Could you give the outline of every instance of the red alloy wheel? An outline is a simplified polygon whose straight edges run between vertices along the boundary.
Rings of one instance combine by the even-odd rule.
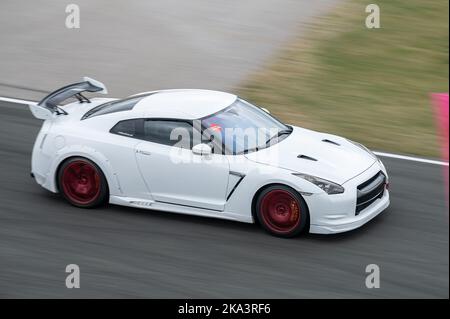
[[[280,189],[276,189],[265,194],[261,201],[260,210],[261,208],[261,216],[266,226],[273,232],[282,234],[291,232],[300,224],[301,218],[300,204],[297,198],[287,190]]]
[[[81,160],[77,160],[68,164],[63,171],[61,180],[64,193],[69,200],[79,205],[88,205],[92,203],[100,196],[101,184],[101,179],[97,168],[88,162]]]

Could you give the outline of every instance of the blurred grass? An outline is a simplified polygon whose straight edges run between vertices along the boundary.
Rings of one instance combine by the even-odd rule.
[[[265,69],[256,74],[238,89],[241,96],[255,103],[266,107],[276,116],[288,123],[344,136],[363,143],[373,149],[436,157],[439,153],[434,120],[429,97],[430,92],[448,92],[449,60],[448,38],[449,34],[449,6],[446,0],[380,0],[376,2],[381,8],[381,29],[369,29],[365,28],[365,7],[369,2],[350,0],[342,3],[330,14],[315,21],[305,35],[297,38]]]

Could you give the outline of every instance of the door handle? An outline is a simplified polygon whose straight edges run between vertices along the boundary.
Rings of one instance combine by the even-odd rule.
[[[136,150],[136,154],[137,153],[144,155],[151,155],[151,153],[146,151],[141,150],[137,149],[139,150]]]

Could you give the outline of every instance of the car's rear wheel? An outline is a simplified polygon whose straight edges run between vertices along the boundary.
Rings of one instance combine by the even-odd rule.
[[[258,197],[256,203],[256,214],[259,221],[263,228],[270,233],[276,236],[283,237],[292,237],[301,233],[305,228],[308,222],[308,213],[306,204],[301,196],[292,188],[282,185],[274,185],[268,187],[261,192]]]
[[[65,161],[61,166],[58,173],[58,183],[60,191],[65,199],[74,206],[86,208],[90,208],[98,206],[106,202],[108,195],[108,188],[106,179],[100,168],[94,163],[86,158],[76,157]]]

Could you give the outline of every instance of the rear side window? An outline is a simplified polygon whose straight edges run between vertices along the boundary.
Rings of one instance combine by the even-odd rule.
[[[109,131],[112,133],[129,137],[135,137],[139,138],[143,120],[139,119],[133,119],[129,120],[125,120],[118,123]]]
[[[90,118],[95,116],[108,114],[118,112],[131,110],[139,101],[145,97],[149,96],[151,94],[142,95],[121,100],[108,102],[95,107],[83,115],[82,120]]]
[[[192,146],[193,128],[191,124],[185,121],[157,120],[145,120],[144,125],[144,131],[143,138],[148,141],[161,144],[172,146],[176,146],[189,149],[193,147]]]

